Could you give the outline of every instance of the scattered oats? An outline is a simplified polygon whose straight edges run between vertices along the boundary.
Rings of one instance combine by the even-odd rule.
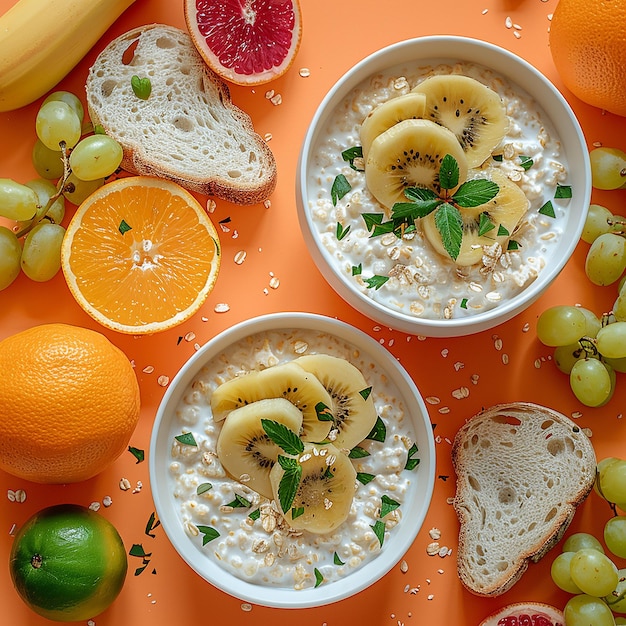
[[[433,540],[437,540],[441,538],[441,533],[440,529],[434,527],[429,530],[429,534],[430,536]]]
[[[552,20],[553,16],[553,14],[551,13],[547,15],[547,19],[550,21]]]
[[[16,498],[15,497],[15,491],[10,489],[7,492],[8,501],[15,502]]]
[[[402,76],[395,79],[394,84],[394,89],[399,90],[400,90],[404,89],[408,87],[408,82],[406,78],[407,77]]]
[[[190,342],[194,340],[196,336],[194,332],[193,331],[187,332],[184,337],[184,340],[188,342]]]
[[[133,494],[138,493],[141,491],[143,486],[142,481],[138,481],[136,486],[133,490],[132,492]]]
[[[486,8],[482,10],[482,15],[486,15],[488,13],[488,9]]]
[[[9,534],[10,536],[14,536],[17,528],[17,526],[14,522],[9,530]]]
[[[372,330],[375,332],[380,332],[382,330],[380,326],[374,326]]]
[[[450,413],[450,408],[446,406],[442,407],[437,411],[441,414],[446,414]]]
[[[224,222],[220,222],[220,224],[219,225],[222,231],[222,232],[226,233],[230,232],[230,227]]]
[[[433,404],[431,405],[439,404],[441,401],[439,397],[435,396],[429,396],[425,398],[425,399],[428,404]]]
[[[505,25],[507,29],[508,29],[512,28],[513,24],[512,20],[510,16],[507,16],[505,20]]]
[[[518,39],[522,38],[521,37],[521,33],[517,30],[514,30],[513,33],[514,37]]]
[[[450,438],[449,437],[445,437],[444,440],[446,443],[451,444],[452,444],[452,442]]]
[[[536,369],[540,369],[541,367],[541,359],[537,359],[534,361],[534,365]]]
[[[620,413],[616,416],[617,418],[618,419],[622,419],[623,415],[624,414]]]
[[[216,207],[216,202],[212,199],[208,199],[206,203],[206,209],[208,213],[212,213],[215,211]]]
[[[503,342],[501,338],[497,336],[495,336],[493,337],[494,341],[494,345],[495,349],[499,351],[502,350],[503,344]]]
[[[438,568],[437,573],[441,575],[444,574],[444,570],[443,569],[439,569]]]
[[[239,480],[241,483],[245,483],[250,481],[251,480],[251,476],[249,474],[245,473],[240,475]]]
[[[252,605],[248,603],[242,603],[241,606],[241,610],[245,612],[249,612],[252,611]]]
[[[428,578],[427,577],[426,582],[429,586],[431,584],[431,580]]]
[[[410,588],[410,585],[407,584],[404,589],[404,593],[405,593],[409,592]]]
[[[429,600],[429,601],[434,599],[434,594],[430,594],[427,596],[427,600]]]
[[[195,342],[193,347],[195,351],[198,351],[200,348],[201,347],[199,343]]]
[[[584,428],[583,431],[587,437],[591,438],[593,434],[591,429],[589,428]]]
[[[96,501],[95,501],[91,503],[88,508],[93,511],[96,512],[100,509],[100,503]]]
[[[280,105],[282,102],[282,98],[281,94],[277,94],[270,98],[271,103],[276,106]]]
[[[449,497],[446,499],[446,503],[453,506],[455,498],[453,497]]]
[[[202,316],[201,319],[202,322],[208,322],[209,320],[209,318],[205,316]]]
[[[516,23],[513,23],[513,28],[517,30],[522,30],[522,26]]]
[[[162,387],[166,387],[169,383],[170,382],[170,378],[166,375],[162,375],[158,377],[157,381],[158,385]]]
[[[153,373],[155,368],[152,366],[147,366],[142,370],[143,372],[144,373],[149,374]]]
[[[266,288],[263,289],[263,294],[266,295],[270,294],[269,293],[269,290]]]
[[[402,573],[406,573],[408,571],[409,567],[407,562],[405,561],[407,560],[402,560],[400,564],[400,570]]]
[[[530,325],[527,321],[522,328],[522,332],[525,333],[529,332],[530,328]]]
[[[263,204],[266,209],[269,209],[271,206],[271,200],[267,199],[266,199]]]
[[[106,508],[110,507],[112,504],[112,498],[108,495],[103,498],[102,503]]]
[[[305,67],[301,68],[300,67],[299,74],[300,76],[304,78],[306,78],[310,76],[310,69]]]
[[[506,365],[509,363],[509,355],[505,353],[503,353],[502,356],[502,362],[505,366]]]
[[[270,288],[274,289],[278,289],[280,282],[278,278],[274,276],[272,276],[269,282],[269,284]]]
[[[414,587],[413,589],[412,587],[409,593],[412,595],[416,595],[419,591],[419,587]]]
[[[447,349],[443,349],[441,352],[441,356],[445,358],[448,356],[449,352],[449,350]]]
[[[239,234],[237,230],[235,229],[231,237],[233,239],[237,239],[239,236]]]
[[[603,145],[602,142],[598,141],[592,143],[593,147],[601,147]]]
[[[464,386],[457,389],[453,390],[451,395],[456,399],[463,399],[469,397],[470,393],[469,388],[468,388]]]
[[[451,551],[447,546],[442,546],[438,552],[438,555],[442,558],[443,558],[450,555]]]
[[[87,621],[87,626],[95,626],[96,622],[95,621],[90,619],[90,620]]]
[[[434,556],[438,554],[440,549],[440,544],[436,541],[429,543],[426,549],[427,554],[430,556]]]
[[[454,365],[454,368],[457,372],[464,368],[464,363],[460,362],[457,361]]]
[[[129,490],[131,488],[131,484],[129,480],[126,478],[122,478],[119,483],[119,486],[120,490],[125,491]]]
[[[472,374],[470,377],[470,382],[475,385],[477,385],[479,381],[479,375],[477,374]]]
[[[272,137],[273,137],[272,133],[267,132],[264,136],[265,141],[267,142],[271,141]]]
[[[395,341],[393,338],[388,341],[388,346],[390,347],[394,345]]]
[[[294,346],[294,352],[297,354],[301,354],[305,353],[308,349],[308,345],[305,341],[298,340]]]
[[[265,92],[265,98],[269,100],[270,99],[275,95],[275,91],[272,89],[269,90]]]

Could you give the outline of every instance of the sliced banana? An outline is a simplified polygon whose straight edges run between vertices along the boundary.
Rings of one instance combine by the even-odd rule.
[[[264,419],[279,422],[295,433],[299,433],[302,425],[302,412],[288,400],[283,398],[273,398],[256,401],[231,411],[224,421],[217,440],[217,455],[224,469],[236,480],[243,482],[249,487],[268,499],[273,497],[270,479],[270,472],[281,450],[267,435],[262,425]]]
[[[331,443],[322,445],[309,443],[304,446],[304,451],[296,457],[302,472],[293,503],[287,511],[281,511],[286,521],[292,528],[320,534],[331,532],[343,523],[348,518],[356,488],[356,471],[350,459]],[[270,472],[270,480],[275,501],[281,510],[279,488],[286,472],[279,462],[275,464]]]
[[[505,107],[501,98],[495,91],[473,78],[462,75],[437,75],[427,78],[416,86],[413,91],[426,95],[426,112],[424,117],[449,129],[453,132],[466,154],[468,167],[472,168],[480,166],[491,154],[494,148],[501,142],[507,131],[509,122]]]
[[[367,383],[361,371],[346,359],[324,354],[313,354],[300,357],[293,361],[316,376],[329,393],[333,402],[332,412],[334,417],[334,423],[329,436],[335,446],[341,449],[351,449],[362,441],[372,431],[377,419],[377,412],[371,394],[371,388]]]
[[[227,381],[216,388],[211,397],[210,402],[214,420],[219,421],[225,418],[230,411],[259,400],[270,398],[286,398],[302,412],[303,418],[301,437],[305,441],[322,441],[328,436],[333,422],[331,397],[317,378],[293,362],[273,366],[263,370],[255,370]]]
[[[465,180],[468,168],[465,154],[454,134],[449,130],[431,121],[422,119],[412,119],[399,122],[376,137],[371,145],[365,167],[366,185],[374,197],[384,206],[391,209],[395,203],[408,201],[403,193],[406,188],[415,187],[429,188],[439,193],[439,171],[443,158],[448,154],[455,158],[459,167],[459,182]]]
[[[416,92],[411,92],[388,100],[375,107],[364,120],[360,128],[360,136],[363,158],[366,159],[372,142],[380,134],[402,120],[423,118],[426,110],[426,95]]]
[[[471,178],[486,178],[498,184],[499,190],[496,196],[488,203],[472,208],[464,208],[460,209],[463,222],[463,233],[460,253],[455,262],[461,266],[468,266],[481,262],[485,246],[490,246],[497,242],[505,249],[512,233],[527,211],[529,206],[529,201],[520,187],[510,180],[498,170],[493,168],[482,170],[473,170]],[[421,219],[424,235],[437,251],[448,258],[450,257],[443,244],[442,238],[435,224],[436,211]],[[480,226],[481,214],[489,219],[493,228],[481,235],[479,230]]]

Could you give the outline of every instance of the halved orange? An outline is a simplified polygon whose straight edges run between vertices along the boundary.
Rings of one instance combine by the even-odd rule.
[[[266,83],[284,74],[292,64],[300,45],[302,31],[300,6],[298,0],[185,0],[183,5],[187,27],[195,46],[210,68],[225,79],[240,85],[254,85]]]
[[[101,187],[82,203],[69,223],[62,247],[62,267],[68,287],[80,306],[103,326],[119,332],[133,334],[149,334],[169,329],[185,321],[199,309],[213,288],[218,274],[221,256],[217,231],[199,202],[187,191],[175,183],[152,177],[137,176],[117,179]]]

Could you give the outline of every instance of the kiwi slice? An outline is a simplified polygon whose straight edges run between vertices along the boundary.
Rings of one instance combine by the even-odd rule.
[[[426,110],[424,117],[452,131],[460,144],[466,156],[469,169],[479,167],[491,154],[494,148],[501,142],[507,131],[509,122],[503,101],[496,92],[479,81],[464,75],[442,75],[429,76],[412,90],[426,95]]]

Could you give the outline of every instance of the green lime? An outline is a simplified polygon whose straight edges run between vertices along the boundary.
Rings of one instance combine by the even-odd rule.
[[[77,505],[56,505],[41,510],[28,519],[16,535],[10,556],[10,570],[12,579],[17,591],[27,605],[38,614],[55,621],[77,621],[92,618],[104,611],[117,597],[124,583],[128,567],[126,551],[116,528],[106,519],[87,508]]]

